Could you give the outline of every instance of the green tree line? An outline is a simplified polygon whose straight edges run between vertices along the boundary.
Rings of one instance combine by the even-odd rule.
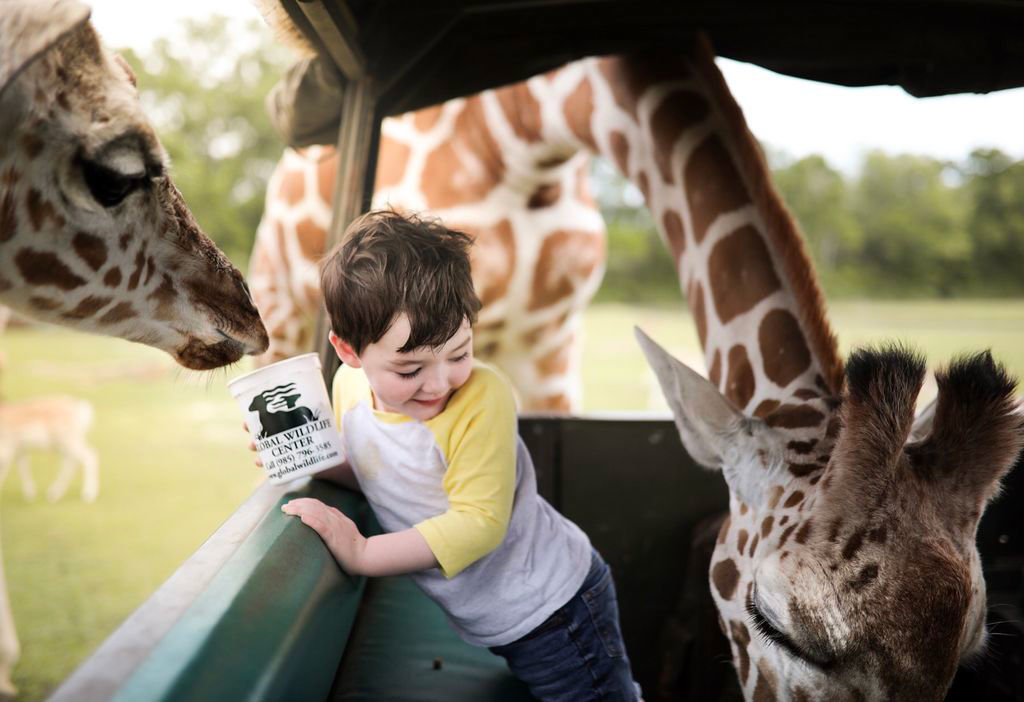
[[[845,175],[816,154],[779,165],[772,170],[775,184],[802,231],[826,294],[830,297],[911,297],[934,298],[961,297],[1004,297],[1024,295],[1024,164],[997,149],[974,150],[961,162],[952,163],[925,156],[868,152],[855,175]],[[609,263],[600,299],[635,301],[679,296],[676,275],[664,252],[649,214],[608,194],[629,186],[605,167],[593,170],[609,231]]]
[[[1018,296],[1024,293],[1024,164],[996,149],[976,150],[956,164],[924,156],[869,152],[855,175],[841,173],[818,154],[798,159],[773,158],[775,183],[805,236],[825,291],[831,297],[865,296],[884,297]],[[122,52],[138,73],[142,101],[171,157],[173,176],[201,225],[234,261],[245,267],[263,207],[265,183],[284,146],[271,127],[262,102],[292,58],[258,22],[243,24],[215,16],[186,25],[184,42],[157,41],[145,53]],[[680,294],[675,270],[636,191],[601,161],[591,171],[596,194],[608,224],[610,256],[600,299],[625,301],[677,299]]]
[[[272,128],[262,102],[292,59],[288,51],[273,41],[266,26],[258,21],[243,22],[216,15],[206,19],[186,21],[182,42],[159,38],[146,52],[119,51],[137,73],[141,102],[170,158],[173,179],[202,228],[235,263],[245,266],[263,209],[266,184],[284,146]]]

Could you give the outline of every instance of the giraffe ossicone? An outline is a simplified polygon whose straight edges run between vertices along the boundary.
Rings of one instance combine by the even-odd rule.
[[[914,405],[926,372],[923,359],[902,348],[856,351],[847,362],[845,391],[836,400],[817,405],[823,420],[812,427],[788,427],[737,411],[707,382],[638,330],[636,334],[672,409],[685,448],[702,465],[721,470],[731,492],[730,515],[718,537],[710,568],[711,587],[726,635],[731,640],[739,679],[748,699],[807,700],[943,700],[958,665],[985,652],[986,597],[974,534],[984,507],[1014,463],[1024,441],[1014,395],[1015,384],[987,353],[962,359],[938,374],[939,397],[915,418]],[[818,466],[807,472],[801,469],[810,453],[818,455]]]
[[[134,78],[126,63],[103,46],[89,22],[89,7],[75,0],[5,0],[0,6],[0,154],[0,302],[36,319],[144,343],[167,351],[183,366],[201,370],[222,366],[266,349],[268,337],[240,273],[201,231],[167,173],[167,157],[140,106]]]

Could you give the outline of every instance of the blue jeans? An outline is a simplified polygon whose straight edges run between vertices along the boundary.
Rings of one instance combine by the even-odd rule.
[[[603,700],[632,702],[640,698],[640,687],[633,679],[621,632],[615,589],[610,568],[594,549],[590,570],[578,592],[570,600],[530,633],[512,643],[490,648],[492,652],[505,658],[512,673],[526,684],[537,699],[546,702],[580,702]]]

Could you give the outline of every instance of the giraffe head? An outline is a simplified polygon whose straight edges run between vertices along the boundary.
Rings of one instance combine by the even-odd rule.
[[[739,678],[747,699],[812,700],[942,700],[960,662],[985,651],[985,594],[975,538],[979,517],[1022,447],[1022,424],[1013,399],[1014,383],[987,353],[959,360],[937,375],[939,397],[914,420],[914,404],[925,374],[924,360],[903,349],[855,352],[848,361],[843,397],[808,400],[764,417],[748,417],[735,410],[716,388],[638,332],[638,337],[671,406],[685,447],[700,464],[721,470],[731,492],[730,518],[722,528],[710,566],[711,586],[725,635],[730,639]]]
[[[267,336],[241,275],[202,232],[167,174],[167,157],[140,106],[134,78],[126,63],[103,47],[88,20],[89,9],[75,0],[6,0],[0,4],[0,228],[0,302],[41,320],[141,342],[167,351],[186,368],[208,369],[236,361],[245,353],[259,353],[267,347]]]

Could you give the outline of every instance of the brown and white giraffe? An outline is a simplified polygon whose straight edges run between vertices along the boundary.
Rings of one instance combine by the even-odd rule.
[[[544,111],[560,111],[563,96],[547,91],[542,104],[523,83],[384,120],[373,206],[430,212],[474,237],[472,260],[474,281],[483,305],[475,332],[476,353],[502,367],[516,385],[524,409],[569,411],[581,408],[579,373],[581,346],[580,314],[600,283],[605,255],[605,226],[587,187],[588,152],[567,132],[544,134]],[[265,212],[258,231],[248,273],[254,297],[271,333],[271,348],[262,360],[269,363],[310,348],[320,300],[317,261],[324,251],[337,161],[333,147],[286,150],[269,182]],[[557,73],[540,80],[557,81]]]
[[[0,7],[0,146],[0,303],[41,320],[144,343],[168,351],[181,365],[198,370],[219,367],[266,348],[268,338],[239,272],[201,231],[167,173],[167,156],[141,110],[132,72],[120,57],[104,49],[88,21],[89,8],[72,0],[5,0]]]
[[[143,343],[168,351],[181,365],[195,369],[217,368],[267,348],[267,335],[239,272],[201,231],[167,174],[167,157],[140,108],[134,77],[125,62],[104,48],[88,20],[89,8],[76,0],[3,0],[0,4],[0,190],[0,303],[41,320]],[[20,651],[0,561],[0,698],[15,694],[9,673]]]
[[[529,80],[383,121],[373,205],[432,213],[474,236],[473,276],[483,304],[476,336],[478,354],[502,367],[516,386],[523,410],[581,410],[580,366],[582,313],[600,283],[606,255],[603,221],[586,185],[590,155],[605,156],[643,192],[671,254],[678,261],[684,241],[680,213],[672,204],[682,196],[682,176],[674,176],[674,142],[688,121],[702,120],[701,106],[675,84],[691,80],[678,56],[653,69],[639,69],[627,58],[583,59]],[[271,349],[262,360],[269,362],[309,349],[320,306],[316,261],[323,252],[337,161],[332,147],[312,147],[301,151],[287,150],[268,184],[265,213],[257,234],[249,269],[253,296],[271,332]],[[697,154],[688,168],[723,180],[733,176],[728,155],[717,141]],[[680,272],[694,303],[702,338],[707,329],[703,300],[706,287],[689,272]],[[764,248],[745,233],[730,240],[729,255],[737,250],[748,259],[763,258]],[[761,294],[771,279],[737,279],[736,298]],[[720,372],[731,345],[707,350],[712,375]],[[655,89],[642,96],[636,91],[656,83]],[[651,130],[645,142],[641,122]],[[699,137],[699,130],[686,132],[691,139]]]
[[[959,663],[985,651],[985,588],[974,538],[980,515],[1022,447],[1022,425],[1015,411],[1014,384],[986,353],[960,360],[938,376],[939,398],[914,421],[914,405],[925,374],[924,360],[900,348],[854,353],[844,373],[813,272],[796,229],[771,185],[765,161],[704,42],[700,42],[672,83],[660,82],[669,59],[622,61],[617,103],[634,118],[619,121],[631,175],[641,183],[674,252],[710,367],[707,381],[639,333],[639,341],[658,377],[687,450],[698,463],[721,470],[730,490],[730,517],[720,531],[710,567],[711,587],[745,697],[752,700],[943,700]]]

